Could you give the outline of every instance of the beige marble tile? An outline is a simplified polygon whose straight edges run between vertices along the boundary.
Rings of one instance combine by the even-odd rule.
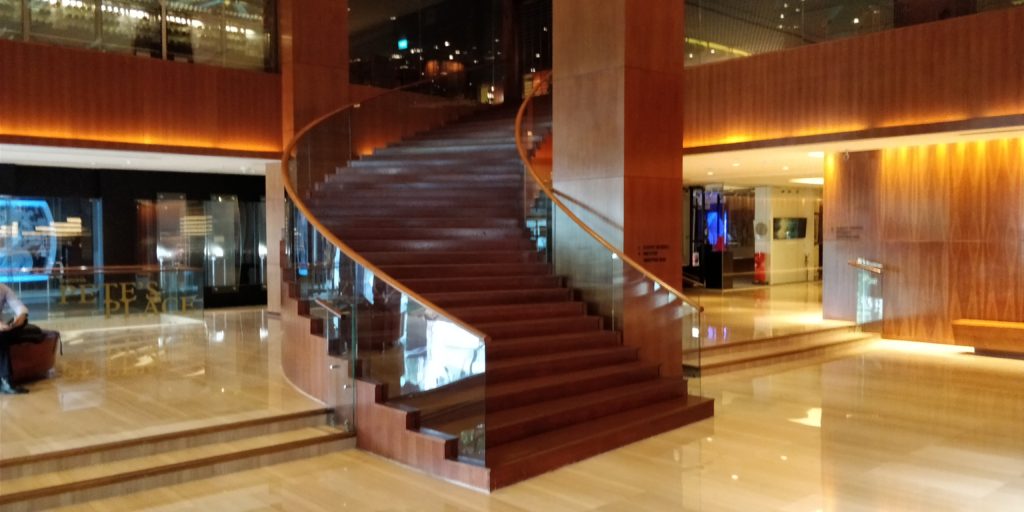
[[[200,324],[85,332],[64,338],[64,355],[58,357],[56,377],[29,385],[30,395],[0,397],[0,459],[17,457],[251,419],[270,415],[316,409],[323,406],[297,392],[285,379],[279,366],[279,327],[259,309],[208,311]]]
[[[355,450],[82,505],[68,509],[83,511],[142,510],[286,510],[575,512],[580,511],[793,511],[961,510],[1024,511],[1024,369],[1024,361],[1000,360],[967,355],[920,352],[917,345],[899,346],[879,343],[855,356],[769,374],[716,376],[704,379],[704,392],[716,399],[716,418],[645,440],[487,495],[445,483],[368,454]]]
[[[693,289],[687,290],[688,296],[697,301],[705,308],[705,324],[702,330],[703,346],[714,346],[853,325],[849,322],[822,319],[822,286],[821,281],[728,290]]]

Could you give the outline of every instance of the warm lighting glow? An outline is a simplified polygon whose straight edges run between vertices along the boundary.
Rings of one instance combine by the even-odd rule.
[[[882,340],[876,343],[877,348],[887,350],[922,354],[943,355],[970,354],[976,352],[973,347],[917,342],[890,340]]]
[[[791,183],[809,185],[824,186],[824,177],[810,177],[808,178],[799,178],[790,180]]]
[[[808,157],[818,159],[824,159],[825,157],[825,152],[821,151],[813,151],[808,153]]]
[[[821,428],[822,408],[809,408],[806,417],[789,419],[790,422],[816,428]]]

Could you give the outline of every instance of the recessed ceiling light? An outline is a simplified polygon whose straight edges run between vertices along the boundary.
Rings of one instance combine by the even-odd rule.
[[[799,178],[790,180],[791,183],[808,185],[823,186],[824,184],[824,177],[811,177],[807,178]]]
[[[787,165],[782,167],[782,170],[787,171],[791,170],[789,169],[791,168]]]
[[[715,173],[712,171],[710,171],[706,174],[709,176],[714,176]]]
[[[739,162],[735,162],[731,164],[733,165],[731,166],[736,167],[740,167],[740,163]]]
[[[808,153],[808,157],[812,158],[823,159],[825,156],[825,152],[821,151],[813,151]]]

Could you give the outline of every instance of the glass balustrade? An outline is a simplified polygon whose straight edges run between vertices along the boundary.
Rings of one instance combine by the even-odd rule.
[[[484,463],[484,406],[486,355],[484,335],[443,312],[359,255],[331,233],[359,226],[361,220],[380,215],[380,210],[393,206],[359,199],[367,191],[339,178],[361,172],[350,163],[378,147],[450,121],[479,105],[442,98],[452,92],[433,80],[407,90],[384,93],[322,119],[297,137],[288,165],[287,234],[285,248],[288,276],[299,300],[310,304],[310,316],[317,318],[328,355],[348,362],[345,368],[334,368],[335,372],[347,374],[341,380],[348,383],[356,377],[385,385],[387,402],[414,407],[421,411],[421,426],[458,437],[463,460]],[[324,202],[318,191],[336,187],[342,200]],[[341,403],[354,404],[354,388],[344,390]],[[346,421],[358,421],[350,407],[342,409]]]
[[[663,375],[672,375],[681,368],[690,376],[688,392],[697,396],[701,392],[699,376],[701,343],[703,337],[702,308],[698,302],[682,295],[680,283],[674,286],[662,281],[613,246],[595,231],[605,224],[601,216],[578,201],[552,188],[550,164],[543,155],[552,134],[550,93],[551,89],[550,74],[536,74],[527,92],[533,97],[525,103],[520,115],[518,142],[531,165],[524,180],[524,199],[527,225],[537,250],[553,266],[555,274],[566,277],[568,284],[588,306],[589,313],[603,317],[605,327],[619,333],[625,345],[641,347],[641,360],[664,361],[667,354],[680,359],[680,365],[663,365]]]

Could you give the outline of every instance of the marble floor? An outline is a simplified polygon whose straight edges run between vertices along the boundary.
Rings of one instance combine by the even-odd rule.
[[[172,323],[160,326],[109,329],[64,330],[64,354],[58,358],[56,378],[28,385],[32,393],[19,396],[0,396],[0,458],[10,458],[244,420],[272,415],[322,408],[319,404],[296,391],[281,374],[278,324],[259,309],[208,310],[201,321]]]
[[[822,319],[822,282],[813,282],[766,286],[730,290],[690,289],[687,294],[705,308],[704,347],[761,339],[851,325],[849,322]]]
[[[489,495],[440,482],[416,472],[356,450],[84,504],[68,509],[78,511],[171,510],[292,511],[321,510],[454,512],[459,511],[772,511],[795,512],[834,511],[1024,511],[1024,361],[995,359],[953,352],[944,347],[881,341],[855,356],[784,371],[727,374],[704,379],[704,393],[717,399],[715,418],[624,447]]]

